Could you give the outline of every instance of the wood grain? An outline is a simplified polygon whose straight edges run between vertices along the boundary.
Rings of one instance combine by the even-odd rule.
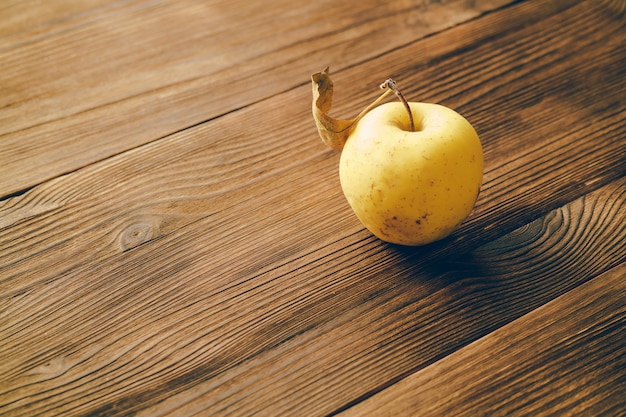
[[[456,0],[433,3],[415,0],[389,3],[381,11],[380,2],[374,0],[346,3],[324,0],[312,2],[285,0],[211,2],[183,1],[157,2],[142,0],[75,6],[65,9],[63,0],[45,2],[49,16],[28,30],[20,20],[10,22],[0,46],[0,196],[16,193],[52,178],[230,112],[308,82],[307,76],[332,62],[334,69],[346,68],[509,3],[512,0],[493,0],[476,3]],[[34,7],[31,2],[18,1],[5,4],[0,16],[9,16]]]
[[[338,236],[358,240],[367,234],[353,235],[361,228],[342,198],[336,172],[337,155],[327,152],[316,138],[309,108],[310,92],[306,86],[130,152],[58,179],[2,204],[0,221],[5,229],[0,238],[7,249],[0,256],[0,266],[6,270],[0,288],[10,293],[25,291],[30,286],[87,267],[130,247],[124,240],[137,228],[147,231],[134,244],[158,243],[170,233],[178,234],[202,227],[219,240],[232,235],[231,223],[239,225],[240,232],[249,236],[242,246],[257,247],[268,245],[262,238],[295,233],[282,223],[311,225],[295,232],[306,248],[307,235],[323,233],[315,224],[333,224],[326,237],[330,243]],[[536,115],[555,114],[553,103],[561,101],[560,110],[570,105],[568,123],[556,123],[550,118],[529,118],[526,128],[501,137],[500,125],[509,123],[512,112],[494,112],[488,120],[478,118],[485,101],[475,100],[477,109],[467,111],[482,135],[486,158],[485,183],[474,214],[452,239],[457,251],[484,243],[624,174],[626,156],[623,84],[615,77],[602,77],[594,88],[564,101],[554,83],[534,92],[544,97],[530,108]],[[593,78],[597,70],[608,74],[616,54],[625,55],[619,37],[613,36],[617,28],[602,20],[605,16],[591,14],[586,3],[557,18],[548,13],[544,22],[536,16],[545,6],[539,2],[534,7],[522,6],[455,29],[398,51],[376,61],[377,72],[417,50],[431,50],[431,42],[466,51],[439,63],[449,77],[437,83],[459,99],[470,95],[458,81],[458,75],[444,69],[469,60],[493,70],[482,75],[498,90],[508,86],[514,91],[525,90],[524,73],[515,79],[500,79],[501,70],[507,69],[501,54],[476,53],[474,48],[489,49],[484,40],[497,38],[494,49],[502,48],[511,38],[527,36],[524,43],[534,50],[543,38],[542,27],[553,27],[553,20],[571,18],[572,28],[562,30],[557,43],[565,50],[575,42],[580,51],[599,55],[586,73],[566,71],[579,65],[579,54],[568,55],[569,60],[554,63],[534,62],[548,78],[562,77],[573,83]],[[525,94],[508,95],[503,92],[482,98],[490,104],[498,96],[500,104],[528,112]],[[582,21],[594,19],[607,33],[598,35],[605,50],[581,31]],[[325,196],[314,213],[310,209],[311,195]],[[530,21],[530,15],[536,20],[523,31],[518,30],[521,21]],[[481,34],[484,27],[509,35]],[[601,111],[604,99],[612,99],[614,105]],[[274,216],[271,224],[259,220],[259,215]],[[81,220],[72,219],[71,213],[81,211]],[[284,125],[283,120],[294,120],[294,125]],[[517,49],[510,65],[522,52]],[[527,119],[514,116],[518,124]],[[133,259],[132,252],[120,259]],[[457,85],[458,90],[449,90],[448,85]],[[298,103],[285,109],[286,102]],[[452,241],[442,242],[444,250]],[[91,248],[99,248],[95,258]],[[267,251],[278,250],[270,244]],[[360,78],[358,70],[350,74]],[[259,125],[268,127],[259,133]],[[515,149],[514,143],[526,144]],[[588,102],[582,109],[578,102]]]
[[[325,150],[316,135],[310,113],[309,71],[287,77],[295,81],[282,92],[271,78],[263,93],[235,94],[243,107],[193,126],[188,119],[174,117],[177,132],[94,163],[54,179],[0,202],[0,342],[0,412],[9,415],[77,415],[252,414],[334,414],[417,372],[624,262],[626,230],[626,87],[623,82],[624,18],[603,2],[531,0],[517,3],[424,38],[408,26],[404,44],[379,45],[379,55],[363,55],[363,62],[345,60],[336,75],[336,114],[354,114],[377,95],[376,83],[392,74],[408,96],[441,102],[459,110],[477,127],[484,145],[486,161],[485,183],[475,212],[451,238],[429,247],[409,249],[381,243],[364,230],[346,205],[337,177],[338,154]],[[308,41],[272,50],[258,56],[298,57],[296,68],[316,55]],[[102,14],[85,12],[84,31],[93,25],[140,3],[120,2]],[[406,15],[392,11],[382,20],[363,21],[358,30],[374,34]],[[146,13],[164,6],[180,14],[188,3],[145,3]],[[93,128],[86,111],[68,115],[67,121]],[[358,21],[372,11],[366,8],[336,13]],[[120,115],[134,106],[128,99],[110,104]],[[176,101],[164,100],[180,111],[198,97]],[[328,34],[342,39],[355,35],[347,28]],[[120,126],[133,141],[139,127]],[[151,117],[162,115],[160,108],[146,108]],[[355,41],[363,49],[368,37]],[[267,10],[258,17],[267,24]]]
[[[174,413],[181,415],[248,414],[291,415],[305,409],[308,415],[326,415],[347,406],[356,399],[363,398],[403,376],[427,365],[535,308],[605,270],[624,261],[626,253],[622,243],[626,234],[625,181],[611,186],[551,214],[464,257],[448,259],[448,263],[433,263],[427,258],[420,263],[400,258],[377,260],[383,265],[375,266],[353,256],[356,248],[350,247],[340,254],[320,259],[300,269],[296,281],[289,276],[272,277],[267,289],[255,288],[259,281],[244,283],[242,306],[253,297],[272,310],[270,314],[255,301],[257,307],[248,318],[231,318],[225,326],[238,335],[237,323],[257,322],[258,329],[247,328],[238,342],[221,346],[232,355],[254,346],[256,353],[235,366],[215,369],[218,364],[213,361],[150,391],[128,396],[97,411],[105,415],[116,414],[117,410],[141,410],[146,404],[155,403],[140,414],[153,416]],[[209,344],[203,353],[213,357],[215,345]],[[342,261],[342,273],[335,272],[334,263]],[[289,289],[290,295],[274,293],[278,288]],[[590,262],[590,254],[604,253]],[[276,346],[264,345],[276,337]],[[171,394],[186,387],[178,396]],[[258,331],[256,338],[249,333]]]
[[[198,407],[206,412],[229,411],[243,415],[272,402],[271,413],[292,413],[305,406],[312,416],[326,414],[450,353],[626,259],[623,243],[626,233],[626,180],[621,180],[461,258],[448,258],[447,262],[412,258],[366,240],[329,253],[328,247],[309,254],[263,253],[259,248],[236,252],[237,239],[201,244],[202,229],[181,235],[156,252],[138,246],[141,255],[123,268],[118,260],[101,259],[88,273],[63,275],[47,285],[35,287],[3,303],[4,316],[11,319],[2,326],[2,356],[9,359],[2,364],[0,404],[14,415],[62,413],[115,415],[154,406],[146,415],[156,415],[159,409]],[[238,253],[239,263],[216,256],[216,247],[225,246],[219,253]],[[185,248],[196,248],[189,256],[178,252]],[[284,237],[287,249],[296,243]],[[133,273],[133,281],[123,279]]]
[[[548,415],[571,416],[618,416],[626,410],[626,349],[624,342],[626,335],[626,264],[622,264],[598,277],[431,365],[341,414],[347,416],[541,416]]]

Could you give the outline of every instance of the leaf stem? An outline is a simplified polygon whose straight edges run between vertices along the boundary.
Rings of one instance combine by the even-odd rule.
[[[358,122],[362,117],[376,106],[383,100],[384,100],[387,95],[393,91],[391,90],[387,90],[380,95],[374,102],[369,105],[358,114],[354,120],[354,123]]]
[[[386,90],[386,92],[393,91],[393,92],[403,104],[407,111],[410,125],[410,131],[413,132],[415,131],[415,127],[413,118],[411,110],[409,104],[404,96],[398,88],[396,83],[393,79],[389,78],[384,82],[379,87]]]

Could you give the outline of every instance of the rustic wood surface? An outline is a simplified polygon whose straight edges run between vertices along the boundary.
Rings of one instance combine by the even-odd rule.
[[[447,415],[476,415],[476,409],[491,415],[507,416],[512,414],[535,415],[620,415],[623,411],[623,397],[626,393],[619,370],[626,368],[626,357],[623,353],[623,344],[626,339],[626,330],[623,322],[626,315],[626,301],[623,296],[626,291],[626,265],[622,264],[492,333],[443,359],[435,366],[427,367],[345,412],[342,416],[368,416],[374,414],[391,416],[414,415],[432,416]]]
[[[354,2],[285,0],[177,1],[2,1],[0,7],[0,416],[372,415],[626,415],[626,47],[626,3],[621,0],[358,1]],[[337,173],[339,154],[322,145],[312,120],[310,74],[330,65],[336,90],[332,115],[351,118],[378,95],[377,84],[392,76],[411,100],[442,103],[462,113],[479,131],[485,154],[484,185],[473,213],[450,238],[425,247],[409,248],[387,244],[373,237],[356,219],[342,194]]]

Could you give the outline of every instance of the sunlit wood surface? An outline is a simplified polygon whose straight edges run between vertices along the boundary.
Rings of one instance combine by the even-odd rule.
[[[620,0],[359,1],[303,0],[51,1],[7,0],[0,2],[0,416],[252,416],[546,416],[550,415],[613,416],[626,414],[626,5]],[[392,76],[410,100],[442,103],[462,113],[479,131],[485,155],[484,185],[473,213],[450,238],[428,246],[409,248],[382,243],[363,228],[346,203],[338,179],[339,154],[323,146],[312,119],[310,75],[330,65],[335,85],[333,116],[351,118],[379,95],[378,84]]]

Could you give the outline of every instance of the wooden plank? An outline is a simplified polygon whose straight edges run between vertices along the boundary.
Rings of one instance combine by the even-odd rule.
[[[203,228],[166,239],[158,248],[136,247],[137,257],[125,265],[118,259],[101,258],[86,271],[63,275],[2,301],[2,352],[0,405],[16,415],[51,412],[68,414],[94,412],[112,415],[148,408],[145,415],[158,415],[158,410],[182,407],[181,412],[230,410],[243,415],[272,403],[271,413],[292,413],[304,407],[314,416],[334,411],[411,371],[424,366],[516,318],[626,259],[626,177],[464,257],[449,257],[445,263],[426,258],[418,262],[391,249],[358,241],[332,253],[326,247],[312,253],[297,253],[298,240],[285,235],[271,237],[286,244],[278,254],[257,247],[244,251],[236,244],[247,235],[208,242],[202,240],[206,233]],[[239,260],[221,257],[234,252]],[[259,227],[276,220],[270,216]]]
[[[41,35],[34,29],[25,33],[19,18],[7,26],[12,30],[0,45],[0,197],[17,192],[55,177],[232,111],[307,82],[307,76],[330,62],[335,69],[345,68],[507,4],[512,0],[491,0],[473,4],[457,0],[433,4],[420,1],[389,3],[382,12],[378,1],[370,0],[351,3],[322,0],[313,2],[288,0],[201,2],[191,0],[170,2],[134,1],[112,3],[109,7],[79,12],[75,6],[60,14],[65,1],[47,1],[44,11],[52,9],[49,25],[43,24]],[[28,1],[0,9],[7,16],[37,7]]]
[[[268,399],[285,408],[310,405],[319,413],[330,411],[468,343],[623,260],[624,179],[566,207],[477,253],[442,263],[438,257],[469,250],[561,203],[586,193],[619,177],[624,158],[623,86],[616,81],[623,54],[621,24],[588,1],[556,17],[544,11],[544,2],[526,2],[451,30],[339,74],[345,81],[366,73],[407,70],[407,57],[429,49],[430,97],[442,96],[448,104],[462,106],[478,121],[488,157],[488,180],[476,213],[453,239],[432,247],[408,251],[373,240],[354,219],[341,196],[336,174],[337,155],[323,150],[311,127],[308,85],[51,182],[3,203],[0,263],[0,337],[7,342],[0,355],[10,358],[0,370],[1,403],[16,413],[47,410],[81,413],[95,410],[115,414],[157,405],[171,394],[180,393],[172,402],[192,400],[230,398],[232,409],[253,407]],[[532,86],[543,98],[531,101],[524,80],[534,69],[551,82]],[[280,383],[291,365],[303,371],[292,390]],[[562,118],[568,108],[573,112],[565,131],[544,115],[549,111]],[[472,61],[482,67],[479,78],[463,86]],[[502,121],[528,126],[502,138]],[[538,47],[547,27],[556,35],[547,51]],[[593,89],[570,91],[567,86],[586,80]],[[519,260],[523,275],[510,275],[511,259]],[[506,109],[485,117],[480,108],[497,109],[499,104]],[[469,67],[459,74],[449,70],[462,61]],[[356,94],[362,102],[369,96],[365,87]],[[521,49],[506,49],[517,38]],[[518,72],[520,59],[525,58],[525,71]],[[514,185],[520,178],[526,182],[521,190]],[[280,123],[286,119],[295,121],[292,127]],[[328,386],[338,395],[328,399]],[[602,68],[607,77],[594,78]],[[426,70],[409,78],[415,82]],[[492,294],[503,296],[494,304]],[[577,53],[564,53],[576,45]]]
[[[400,259],[387,259],[377,267],[363,261],[373,254],[364,254],[354,259],[355,248],[348,248],[342,254],[332,255],[301,268],[298,275],[276,276],[268,272],[272,279],[262,284],[257,281],[237,284],[245,286],[233,295],[232,304],[249,305],[250,299],[256,299],[255,308],[222,323],[229,331],[219,340],[206,341],[198,356],[207,355],[207,362],[184,374],[179,367],[169,369],[176,377],[167,384],[137,391],[99,409],[97,413],[114,414],[118,411],[141,410],[140,416],[215,414],[249,415],[255,413],[270,415],[294,415],[303,410],[310,416],[331,414],[359,398],[363,398],[412,371],[422,368],[464,345],[519,317],[625,259],[626,215],[626,181],[621,181],[619,186],[611,187],[561,209],[530,225],[479,249],[462,258],[450,258],[447,263],[411,265],[411,272],[401,271]],[[167,352],[167,346],[145,353],[156,359]],[[256,351],[252,357],[239,357],[251,348]],[[345,274],[334,268],[335,263],[348,270]],[[238,363],[230,368],[224,361],[234,360]],[[157,362],[159,370],[169,368]],[[598,252],[605,253],[601,258],[595,257]]]
[[[130,247],[121,240],[138,228],[147,232],[133,244],[145,243],[196,227],[206,227],[219,239],[231,235],[226,220],[235,221],[249,237],[242,246],[266,245],[266,235],[288,233],[307,241],[308,230],[295,230],[294,218],[306,225],[333,223],[324,242],[302,243],[302,247],[336,243],[336,236],[357,241],[368,234],[353,234],[362,229],[340,194],[336,171],[337,155],[324,150],[313,129],[309,106],[309,85],[136,150],[50,182],[18,198],[9,199],[1,204],[0,226],[7,228],[0,238],[7,249],[0,256],[0,266],[6,270],[0,289],[13,294],[96,261],[89,258],[90,248],[99,247],[103,256],[117,256],[119,251]],[[624,54],[620,37],[612,31],[622,28],[585,3],[563,15],[538,18],[545,6],[539,1],[534,8],[524,4],[402,49],[367,66],[381,72],[397,61],[396,71],[404,65],[403,58],[422,50],[442,50],[437,45],[464,52],[439,61],[440,71],[450,75],[434,83],[432,94],[456,97],[445,101],[453,107],[462,107],[481,133],[486,155],[486,179],[475,213],[451,239],[442,243],[443,250],[454,243],[456,252],[486,242],[622,175],[626,164],[624,86],[615,67]],[[563,20],[571,24],[556,32],[554,51],[544,46],[536,62],[530,61],[527,68],[541,68],[544,79],[553,80],[540,89],[534,84],[531,91],[543,98],[529,105],[525,72],[516,71],[521,56],[531,56],[546,35],[542,30]],[[473,68],[479,66],[486,68],[474,87],[462,84],[457,73],[448,70],[462,62]],[[508,55],[487,52],[502,49],[519,36],[531,51],[510,50]],[[264,230],[255,226],[261,212],[282,215]],[[594,89],[572,94],[557,83],[586,83]],[[511,126],[515,122],[526,127],[502,137],[502,125]],[[343,79],[365,77],[360,67],[338,77]],[[323,209],[311,213],[311,194],[319,196]],[[580,52],[556,59],[557,53],[575,48]],[[279,206],[291,200],[297,215]],[[473,98],[489,84],[495,92]],[[507,109],[500,111],[491,110],[495,100]],[[520,32],[518,21],[533,22]],[[434,80],[438,69],[432,68],[426,78]],[[524,112],[540,115],[534,118],[519,117]],[[70,214],[80,211],[82,218],[76,221]],[[594,78],[598,70],[603,72],[603,78]],[[586,36],[595,27],[595,37]],[[501,72],[519,75],[502,77]],[[425,251],[436,251],[437,244]],[[502,31],[499,37],[490,31]]]
[[[346,417],[353,416],[542,416],[546,415],[583,416],[618,415],[626,410],[626,300],[626,263],[619,266],[458,351],[410,376],[341,414]]]
[[[52,34],[63,27],[62,22],[84,18],[86,14],[102,13],[103,8],[120,6],[115,4],[108,0],[87,0],[79,2],[66,2],[54,1],[40,2],[13,0],[4,0],[0,5],[0,17],[2,21],[0,28],[0,50],[36,40]]]

